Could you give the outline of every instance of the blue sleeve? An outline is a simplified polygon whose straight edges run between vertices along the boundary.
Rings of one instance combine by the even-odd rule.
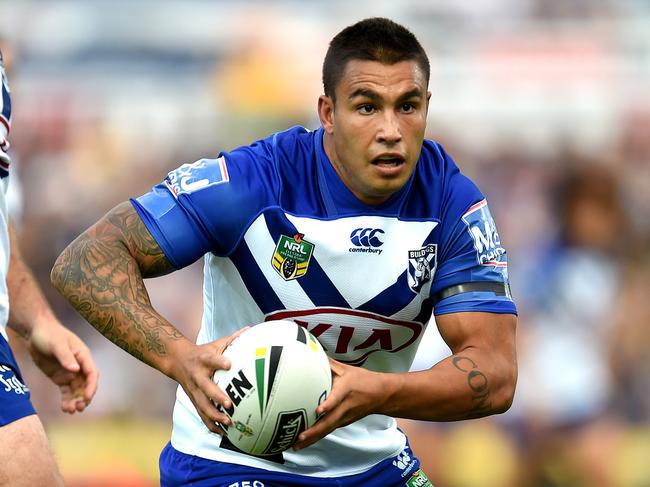
[[[478,282],[488,282],[503,283],[506,292],[502,295],[492,292],[466,292],[445,298],[436,304],[434,310],[435,315],[466,311],[478,311],[517,314],[516,307],[509,293],[507,266],[507,253],[501,242],[496,225],[491,215],[485,198],[475,184],[462,174],[448,155],[442,151],[448,165],[441,211],[441,230],[439,259],[434,282],[431,289],[432,295],[456,285]]]
[[[267,207],[276,203],[279,183],[269,139],[219,155],[217,159],[202,159],[192,164],[185,164],[170,172],[164,180],[149,192],[132,201],[133,205],[172,265],[179,269],[192,263],[208,252],[224,256],[232,252],[253,220]]]

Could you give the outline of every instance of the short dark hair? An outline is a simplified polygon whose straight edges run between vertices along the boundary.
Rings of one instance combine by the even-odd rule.
[[[414,34],[404,27],[388,19],[376,17],[365,19],[345,28],[332,39],[324,60],[322,75],[325,95],[329,96],[334,99],[336,86],[343,76],[347,62],[353,59],[375,61],[389,65],[408,60],[415,60],[422,70],[428,84],[430,73],[430,65],[426,53]]]

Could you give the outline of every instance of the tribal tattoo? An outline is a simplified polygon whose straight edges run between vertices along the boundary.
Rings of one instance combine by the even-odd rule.
[[[163,338],[175,340],[183,338],[181,333],[165,320],[153,309],[142,278],[164,275],[174,270],[171,265],[130,203],[126,202],[113,209],[97,224],[82,234],[64,250],[57,260],[51,274],[53,284],[89,323],[110,340],[135,357],[151,365],[150,356],[165,356],[167,352]]]

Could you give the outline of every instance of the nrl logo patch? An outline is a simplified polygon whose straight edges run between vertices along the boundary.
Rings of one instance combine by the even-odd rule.
[[[416,250],[412,250],[408,251],[408,266],[407,277],[409,286],[415,293],[419,293],[424,285],[431,281],[437,265],[437,244],[431,244]]]
[[[276,246],[272,261],[272,265],[284,280],[290,280],[298,278],[304,275],[307,271],[310,259],[315,245],[303,239],[304,234],[298,233],[291,237],[282,234]]]

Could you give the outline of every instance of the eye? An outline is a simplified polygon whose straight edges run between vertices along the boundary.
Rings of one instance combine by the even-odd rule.
[[[409,102],[408,102],[401,104],[401,110],[406,113],[410,113],[414,111],[415,111],[416,107],[413,103]]]
[[[369,104],[362,104],[364,105],[360,105],[357,109],[361,114],[366,115],[372,114],[374,112],[374,108],[373,105]]]

